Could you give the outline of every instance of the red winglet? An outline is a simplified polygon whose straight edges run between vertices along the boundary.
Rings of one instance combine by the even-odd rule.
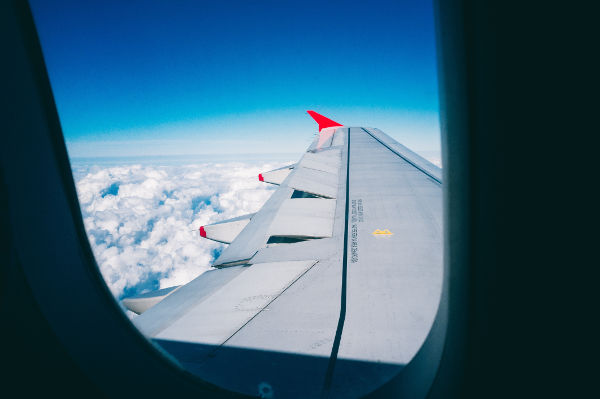
[[[319,131],[320,131],[324,128],[339,126],[343,126],[343,125],[315,112],[311,110],[308,110],[307,113],[317,122],[319,127]]]
[[[262,174],[259,174],[258,177],[259,181],[264,182],[264,178]]]
[[[201,226],[199,230],[200,234],[201,237],[206,238],[206,232],[204,228],[204,226]]]

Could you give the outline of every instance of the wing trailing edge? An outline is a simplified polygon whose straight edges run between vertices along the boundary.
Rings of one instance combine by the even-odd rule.
[[[280,185],[287,177],[295,166],[295,164],[291,164],[293,165],[288,165],[277,169],[266,172],[261,172],[258,176],[259,181],[276,185]]]
[[[232,242],[246,226],[254,215],[254,213],[250,214],[244,215],[230,219],[221,221],[213,224],[200,226],[199,231],[201,237],[227,244]]]

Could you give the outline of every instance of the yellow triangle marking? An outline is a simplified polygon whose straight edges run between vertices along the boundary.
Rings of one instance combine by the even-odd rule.
[[[393,233],[388,229],[383,230],[377,229],[371,234],[376,235],[393,235]]]

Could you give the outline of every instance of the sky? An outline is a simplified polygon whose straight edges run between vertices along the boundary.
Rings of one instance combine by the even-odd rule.
[[[346,125],[378,127],[412,150],[440,152],[436,61],[432,4],[427,1],[288,2],[284,1],[125,1],[49,1],[33,0],[31,4],[70,157],[126,157],[152,155],[300,153],[309,145],[317,127],[305,111],[312,109]]]

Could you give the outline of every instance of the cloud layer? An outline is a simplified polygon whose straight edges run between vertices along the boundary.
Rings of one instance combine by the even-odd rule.
[[[186,283],[208,269],[224,245],[199,238],[198,228],[202,225],[257,211],[272,193],[273,186],[258,182],[257,174],[284,165],[284,163],[251,163],[229,162],[182,165],[142,165],[100,166],[74,165],[74,174],[85,227],[102,275],[110,289],[117,299],[152,290]]]

